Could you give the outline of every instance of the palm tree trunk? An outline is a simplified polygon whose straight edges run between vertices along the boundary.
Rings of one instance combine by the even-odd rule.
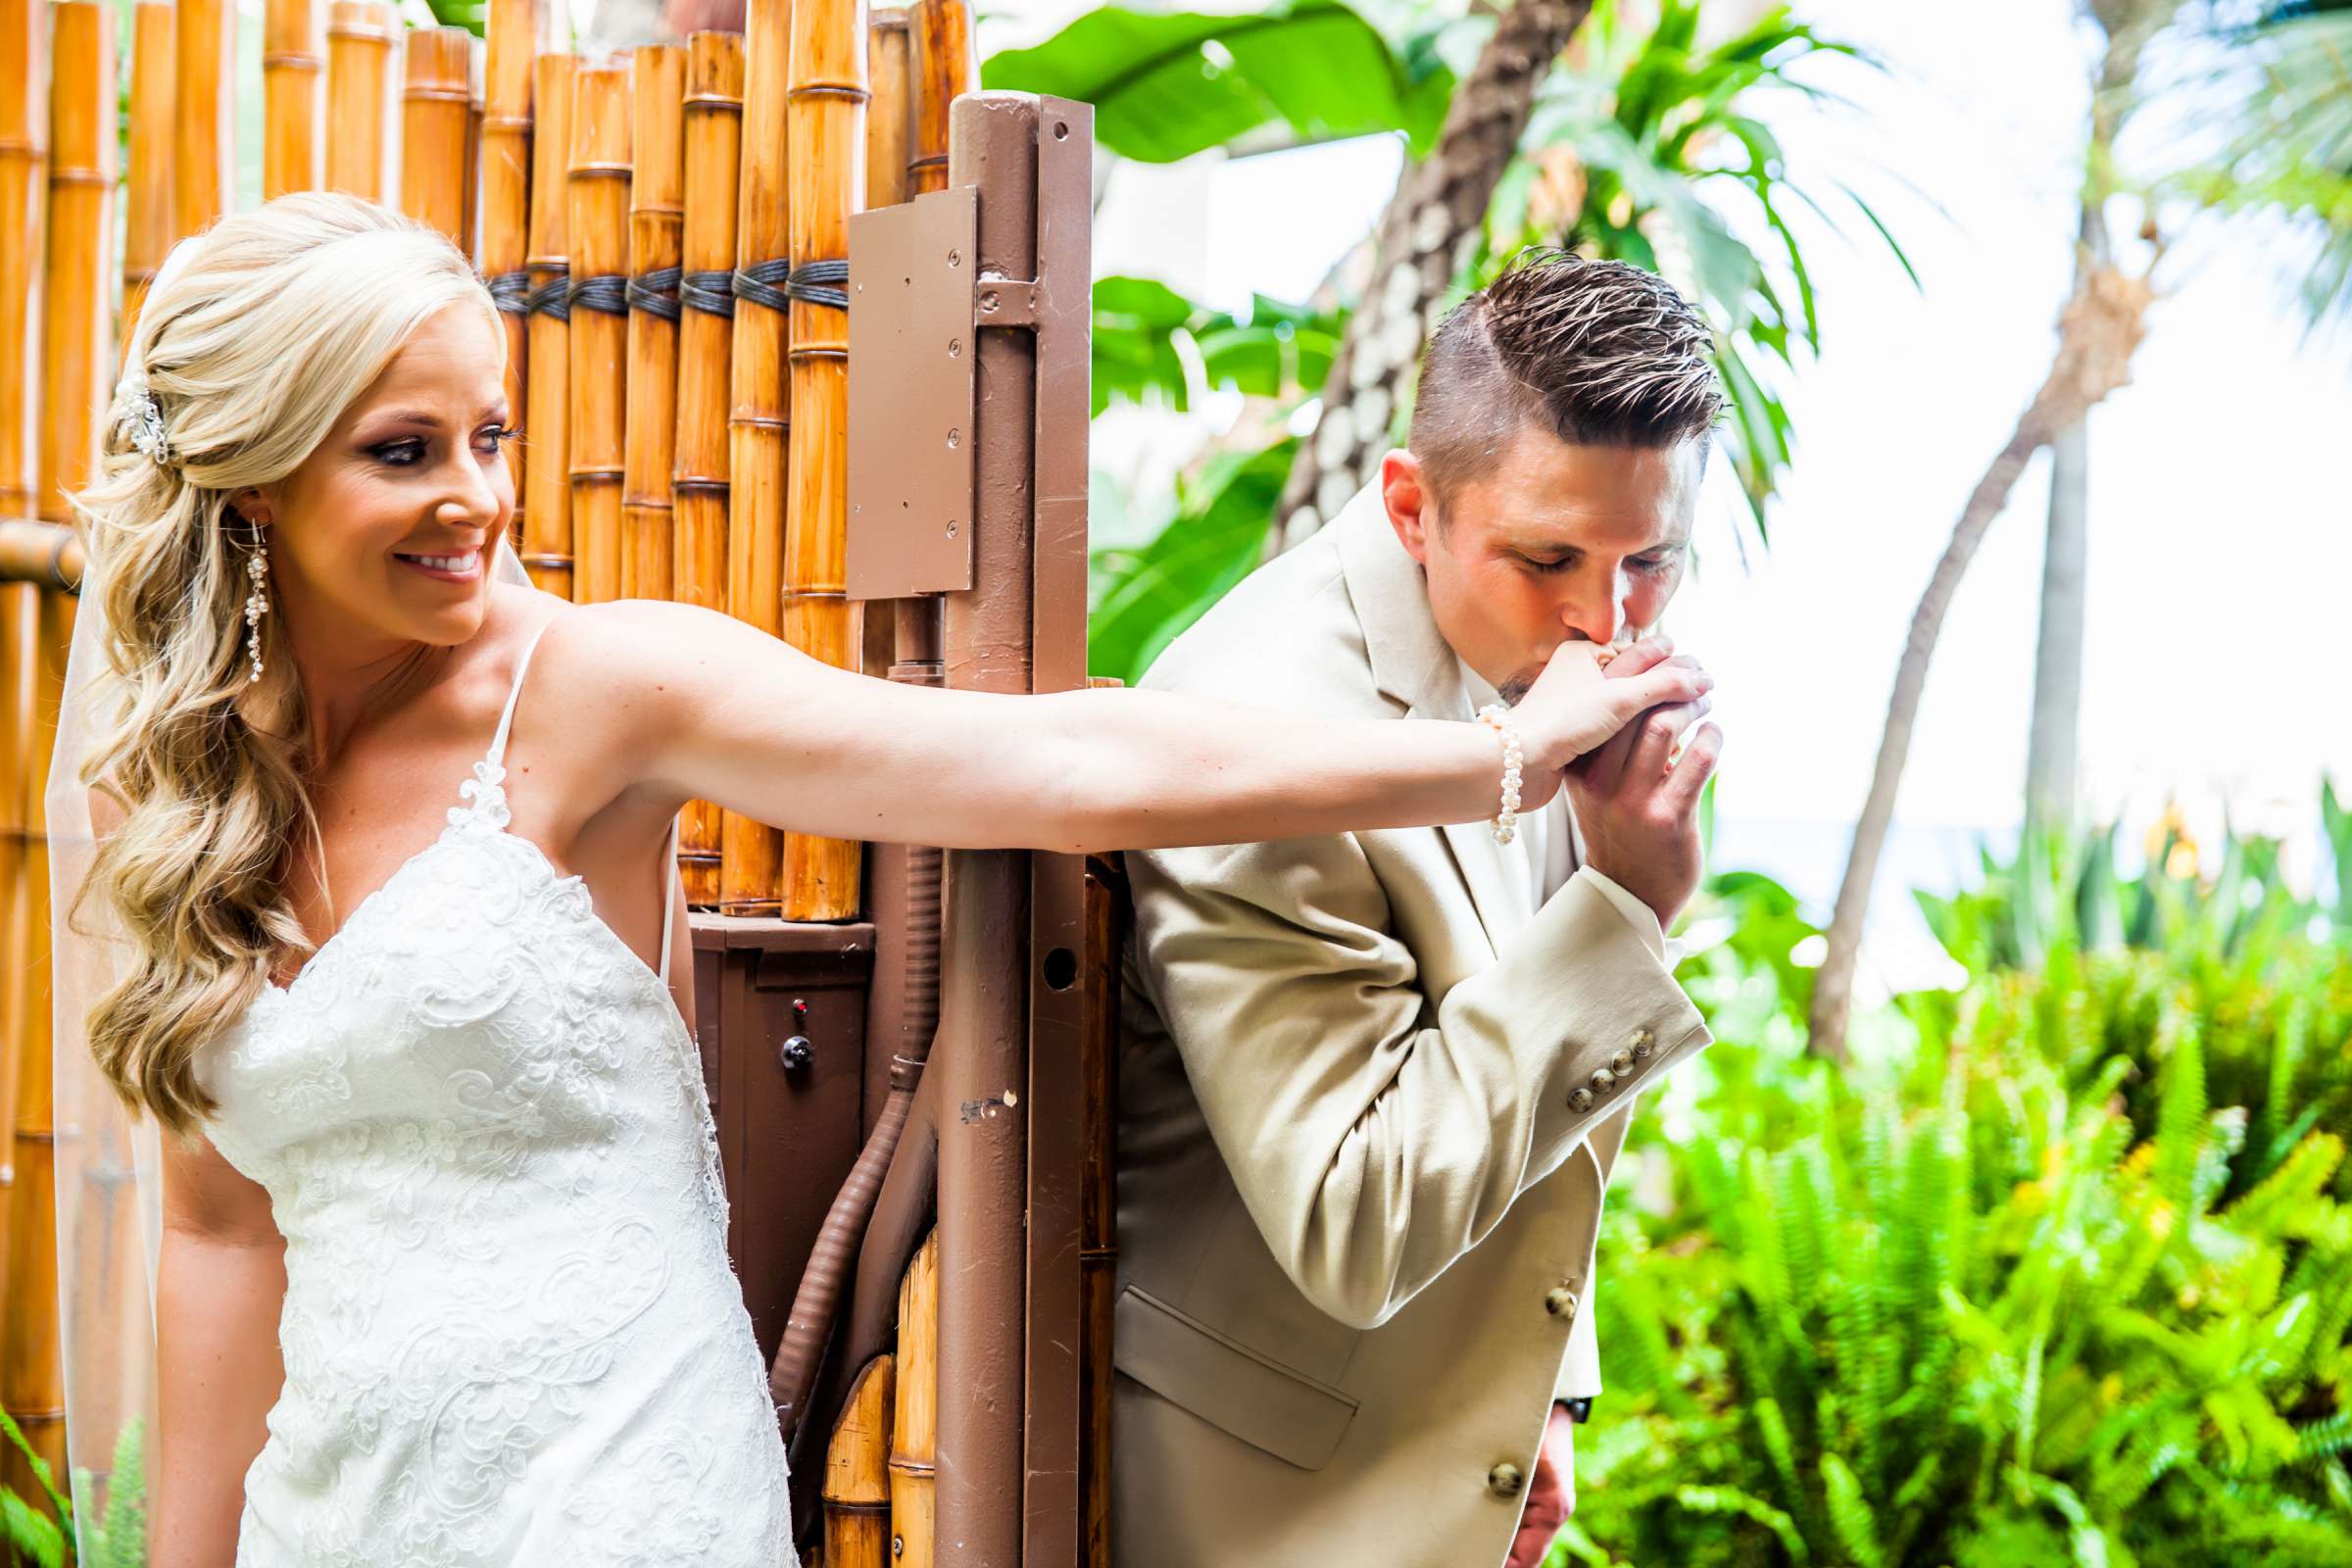
[[[2028,753],[2025,818],[2029,831],[2040,824],[2070,830],[2075,823],[2086,609],[2088,426],[2084,420],[2066,429],[2051,445],[2051,490],[2040,595],[2035,675]]]
[[[2034,399],[1974,490],[1917,607],[1898,669],[1869,791],[1839,889],[1809,1010],[1809,1050],[1842,1060],[1860,938],[1872,886],[1891,821],[1896,796],[1930,664],[1945,614],[1963,574],[2033,454],[2081,421],[2088,410],[2129,379],[2130,362],[2144,330],[2144,316],[2152,295],[2146,281],[2101,267],[2086,270],[2061,315],[2059,343],[2051,369]]]
[[[1407,170],[1375,230],[1376,264],[1371,283],[1348,323],[1325,385],[1321,416],[1313,437],[1301,444],[1278,512],[1282,526],[1268,533],[1274,549],[1287,548],[1313,532],[1366,481],[1384,451],[1401,384],[1416,365],[1421,344],[1479,232],[1495,189],[1527,125],[1538,87],[1591,9],[1591,0],[1519,0],[1502,18],[1453,97],[1432,155]]]

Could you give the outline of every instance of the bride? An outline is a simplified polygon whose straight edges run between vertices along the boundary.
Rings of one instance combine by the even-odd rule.
[[[489,291],[438,233],[360,199],[309,192],[226,219],[176,252],[139,317],[98,478],[74,499],[89,557],[67,701],[91,714],[60,749],[94,834],[75,907],[120,935],[116,969],[62,1025],[124,1105],[165,1127],[156,1276],[155,1566],[790,1563],[785,1459],[759,1353],[725,1251],[725,1200],[690,1026],[693,998],[672,835],[683,804],[698,797],[785,829],[854,839],[1067,851],[1235,842],[1495,815],[1512,743],[1525,754],[1522,807],[1547,800],[1564,765],[1653,706],[1706,701],[1698,665],[1643,644],[1604,671],[1585,644],[1564,648],[1513,712],[1487,722],[1333,723],[1137,690],[1010,697],[908,688],[828,668],[741,621],[692,606],[637,600],[575,606],[527,585],[514,560],[503,334]]]

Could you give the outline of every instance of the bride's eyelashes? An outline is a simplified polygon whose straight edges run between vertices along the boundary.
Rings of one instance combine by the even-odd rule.
[[[369,455],[388,467],[415,467],[420,461],[427,441],[420,437],[410,437],[379,444],[368,449]],[[522,433],[519,427],[486,426],[480,435],[487,438],[490,444],[483,455],[498,456],[506,445],[519,439]]]

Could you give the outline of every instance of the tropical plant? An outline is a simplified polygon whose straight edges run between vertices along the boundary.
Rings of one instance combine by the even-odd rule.
[[[2352,943],[2282,932],[2261,966],[2208,962],[2220,920],[2172,924],[2162,949],[2113,945],[2085,956],[2060,934],[2040,972],[1988,967],[1960,990],[1905,995],[1893,1009],[1918,1045],[1866,1071],[1809,1058],[1793,1029],[1740,1035],[1784,985],[1786,946],[1809,934],[1767,898],[1748,905],[1759,929],[1707,949],[1708,986],[1690,985],[1719,1039],[1696,1063],[1696,1103],[1637,1120],[1622,1160],[1663,1168],[1673,1198],[1659,1209],[1621,1200],[1606,1210],[1598,1304],[1608,1417],[1579,1430],[1579,1503],[1552,1563],[1998,1565],[2352,1563],[2352,1196],[2340,1129],[2352,1074]],[[1747,983],[1726,983],[1747,954]]]
[[[105,1503],[100,1519],[85,1529],[89,1548],[82,1560],[84,1568],[146,1568],[147,1538],[143,1418],[135,1417],[126,1423],[118,1437],[105,1486]],[[95,1494],[98,1484],[87,1469],[74,1470],[74,1497],[86,1500]]]
[[[1107,4],[1083,13],[1037,46],[994,52],[982,65],[983,86],[1048,93],[1093,104],[1098,141],[1107,152],[1145,162],[1169,162],[1249,138],[1265,145],[1295,145],[1383,131],[1402,131],[1416,156],[1430,150],[1455,85],[1439,45],[1447,24],[1420,8],[1399,9],[1387,31],[1368,19],[1368,4],[1345,5],[1336,0],[1279,0],[1246,12],[1172,11],[1145,5]]]
[[[1805,79],[1810,63],[1831,55],[1883,71],[1879,59],[1793,20],[1786,7],[1772,7],[1742,31],[1710,46],[1698,42],[1702,9],[1696,0],[1667,0],[1653,27],[1631,25],[1617,5],[1603,1],[1580,34],[1575,57],[1543,85],[1517,160],[1500,182],[1466,282],[1482,282],[1528,243],[1562,243],[1584,254],[1625,261],[1666,275],[1702,308],[1719,328],[1718,366],[1732,404],[1722,442],[1749,505],[1759,539],[1770,540],[1766,508],[1788,467],[1792,430],[1776,385],[1798,367],[1797,352],[1819,353],[1821,330],[1811,268],[1788,215],[1800,207],[1839,231],[1819,189],[1790,172],[1771,121],[1789,111],[1844,102]],[[1871,204],[1844,181],[1824,176],[1825,184],[1916,284],[1907,255]],[[1770,246],[1753,250],[1739,234],[1752,228],[1770,236]]]
[[[73,1530],[73,1504],[55,1489],[53,1472],[45,1459],[31,1447],[15,1420],[0,1409],[0,1433],[27,1464],[47,1505],[47,1512],[21,1496],[12,1489],[0,1487],[0,1544],[7,1549],[10,1568],[22,1563],[38,1568],[61,1568],[70,1558]]]
[[[1201,466],[1229,475],[1243,466],[1218,461],[1246,446],[1254,454],[1295,434],[1276,417],[1318,390],[1325,392],[1310,438],[1291,443],[1293,493],[1314,447],[1348,432],[1356,458],[1330,457],[1324,468],[1355,475],[1400,430],[1409,412],[1409,374],[1436,301],[1488,279],[1522,244],[1544,239],[1666,270],[1725,328],[1720,362],[1737,409],[1724,440],[1763,534],[1763,505],[1786,467],[1792,431],[1773,384],[1820,335],[1809,268],[1786,216],[1791,202],[1827,215],[1825,201],[1792,182],[1767,120],[1776,105],[1826,101],[1791,74],[1806,59],[1856,53],[1773,10],[1733,39],[1701,47],[1694,0],[1669,0],[1655,29],[1635,27],[1603,0],[1566,68],[1520,39],[1504,53],[1544,65],[1525,81],[1525,112],[1512,119],[1493,103],[1503,88],[1473,71],[1455,94],[1457,107],[1475,97],[1492,142],[1498,114],[1509,126],[1486,174],[1446,174],[1442,208],[1465,213],[1436,273],[1415,273],[1416,305],[1400,314],[1375,290],[1353,309],[1336,300],[1310,312],[1258,297],[1246,320],[1218,317],[1134,278],[1098,284],[1095,356],[1098,407],[1125,400],[1182,405],[1201,387],[1227,381],[1269,401]],[[1198,85],[1204,40],[1231,54],[1230,30],[1298,23],[1297,11],[1179,18],[1147,31],[1123,9],[1114,27],[1092,11],[1035,49],[993,55],[983,74],[992,85],[1141,97],[1166,125],[1241,125],[1228,70]],[[1385,31],[1396,42],[1383,78],[1420,58],[1458,52],[1473,22]],[[1248,357],[1217,352],[1237,330],[1294,342],[1294,357],[1278,365],[1262,345],[1254,375],[1227,374]],[[1126,129],[1125,113],[1097,120],[1103,144],[1138,157],[1178,152]],[[1304,87],[1262,91],[1245,137],[1300,130],[1272,107]],[[1869,206],[1840,184],[1837,188],[1908,271],[1908,261]],[[1197,482],[1158,528],[1185,526],[1209,511]],[[1105,596],[1144,559],[1125,551],[1096,580]],[[1155,592],[1148,598],[1187,624],[1207,605]],[[1239,528],[1198,547],[1169,547],[1186,558],[1244,543]],[[1761,255],[1737,236],[1750,215],[1774,243]],[[1192,574],[1204,592],[1220,592],[1239,576],[1222,569]],[[1255,72],[1308,71],[1311,64],[1266,56]],[[1409,174],[1384,225],[1414,206],[1411,195]],[[1096,661],[1097,673],[1130,676],[1122,656]],[[1114,43],[1133,35],[1155,41],[1122,56]],[[1226,95],[1179,114],[1193,91]],[[1444,136],[1419,171],[1446,163]],[[1191,53],[1182,71],[1170,64],[1181,40]],[[1270,548],[1285,539],[1262,529],[1251,541]],[[1188,134],[1181,151],[1213,144]],[[1451,82],[1438,65],[1424,80]]]

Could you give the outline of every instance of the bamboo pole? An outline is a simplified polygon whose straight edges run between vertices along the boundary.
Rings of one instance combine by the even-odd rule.
[[[37,0],[0,0],[0,515],[28,516],[37,480],[32,389],[44,239],[49,130],[44,110],[46,7]],[[34,705],[39,620],[38,589],[29,582],[0,582],[0,1300],[16,1301],[19,1281],[13,1270],[19,1212],[44,1213],[45,1193],[28,1193],[15,1163],[18,1093],[29,1052],[28,1018],[33,1006],[28,796],[18,782],[27,776],[34,740]],[[21,1390],[12,1366],[0,1367],[0,1404],[21,1421],[35,1414],[39,1390]],[[0,1456],[0,1480],[24,1494],[32,1485],[27,1469],[13,1451]],[[36,1278],[24,1299],[39,1302]]]
[[[885,1353],[871,1361],[858,1373],[829,1446],[821,1494],[824,1522],[823,1568],[889,1568],[893,1564],[888,1469],[895,1378],[893,1358]]]
[[[386,147],[390,54],[399,26],[394,7],[371,0],[331,0],[328,26],[327,103],[328,132],[325,154],[325,188],[379,201],[387,199]]]
[[[500,313],[507,348],[505,388],[512,425],[523,422],[527,410],[529,275],[527,270],[532,117],[532,65],[544,12],[539,0],[490,0],[487,12],[485,110],[479,131],[480,239],[476,261]],[[516,498],[512,526],[518,556],[525,528],[529,453],[523,442],[510,448]]]
[[[935,1485],[938,1422],[939,1244],[935,1232],[914,1254],[901,1287],[896,1357],[899,1369],[889,1463],[892,1533],[901,1547],[896,1568],[932,1568],[935,1554]]]
[[[729,430],[728,410],[734,299],[728,282],[735,264],[744,66],[741,34],[703,30],[690,36],[685,100],[681,317],[678,343],[677,416],[672,490],[674,515],[673,595],[678,601],[723,611],[727,603]],[[708,909],[720,904],[721,811],[713,802],[689,801],[681,819],[677,848],[689,906]]]
[[[873,8],[869,24],[869,68],[871,94],[866,120],[865,207],[867,211],[900,203],[907,198],[907,168],[911,127],[911,59],[907,10],[903,6]],[[862,669],[869,675],[887,678],[896,658],[896,610],[891,601],[868,601],[862,607]],[[884,853],[879,845],[869,873],[878,881],[888,875],[878,858]]]
[[[265,102],[264,122],[263,199],[267,201],[288,192],[318,189],[323,172],[322,116],[325,64],[321,12],[315,0],[266,0],[263,74]]]
[[[85,486],[96,470],[113,385],[111,356],[118,137],[116,122],[116,8],[107,0],[66,0],[53,9],[58,72],[52,83],[52,163],[49,167],[49,249],[42,411],[42,520],[72,526],[66,492]],[[48,1006],[35,1006],[25,1045],[40,1076],[40,1095],[52,1134],[52,1207],[106,1208],[106,1222],[75,1227],[76,1253],[65,1261],[66,1298],[77,1306],[119,1300],[105,1283],[146,1266],[139,1229],[120,1187],[98,1178],[86,1125],[60,1141],[54,1081],[54,1019]],[[57,737],[57,710],[66,691],[66,656],[79,600],[54,588],[41,588],[34,751],[24,777],[35,973],[49,974],[49,840],[43,793]],[[75,1463],[106,1473],[122,1422],[142,1408],[148,1361],[142,1351],[116,1359],[122,1381],[77,1391],[76,1428],[58,1435],[66,1475]],[[77,1308],[74,1333],[131,1344],[147,1330],[146,1313],[135,1308],[107,1325]],[[27,1127],[32,1074],[24,1074],[17,1127]],[[58,1281],[55,1230],[42,1239],[51,1281]],[[64,1423],[64,1368],[59,1368],[59,1416]],[[60,1300],[53,1283],[45,1300]]]
[[[465,182],[462,218],[458,242],[460,249],[478,266],[480,236],[481,146],[486,108],[486,43],[482,38],[467,37],[466,113],[466,138],[464,159]]]
[[[464,27],[410,28],[405,35],[402,98],[402,154],[400,162],[400,210],[435,227],[464,249],[469,213],[466,201],[472,179],[470,159],[473,34]]]
[[[568,195],[564,173],[569,150],[572,96],[578,61],[566,53],[537,55],[533,70],[534,126],[532,135],[526,268],[529,275],[528,359],[531,374],[527,385],[525,497],[521,560],[537,587],[568,599],[574,596],[574,566],[568,468],[569,335],[567,293],[569,280]]]
[[[627,412],[622,505],[622,549],[618,589],[621,597],[670,599],[674,589],[672,478],[677,417],[677,350],[684,212],[683,124],[686,50],[672,45],[647,45],[633,52],[633,151],[629,213],[629,304],[626,348]]]
[[[175,9],[170,0],[141,0],[133,6],[133,50],[127,134],[122,307],[117,360],[121,364],[152,281],[172,244],[172,135],[175,87]]]
[[[788,321],[782,285],[788,262],[786,153],[791,0],[749,0],[744,40],[745,79],[729,431],[728,612],[763,631],[781,636],[789,385],[785,374]],[[781,836],[775,828],[729,810],[722,813],[721,911],[737,915],[777,915],[781,908]]]
[[[178,0],[174,30],[175,61],[173,229],[180,236],[197,234],[229,207],[234,194],[233,157],[234,143],[231,97],[236,13],[233,0]],[[115,99],[110,89],[105,98],[110,107]]]
[[[103,0],[59,0],[52,8],[51,123],[45,280],[38,514],[53,523],[72,519],[66,493],[87,483],[98,454],[111,333],[113,213],[117,149],[113,8]],[[56,1149],[52,1065],[53,1040],[46,984],[36,985],[22,1024],[13,1133],[9,1279],[11,1300],[0,1356],[10,1411],[56,1475],[68,1475],[62,1349],[57,1318]],[[33,653],[32,727],[14,785],[22,797],[25,925],[32,977],[49,971],[48,846],[42,797],[55,731],[75,600],[54,588],[41,588]]]
[[[793,646],[835,668],[858,669],[861,662],[858,607],[846,596],[848,438],[847,260],[849,216],[863,206],[867,89],[866,0],[803,0],[793,7],[787,141],[795,153],[789,166],[788,235],[792,275],[788,356],[791,381],[788,471],[792,477],[783,588],[783,636]],[[854,919],[859,907],[860,843],[788,833],[784,842],[782,912],[787,919],[816,921]]]
[[[570,309],[569,419],[571,511],[575,556],[574,599],[585,604],[620,598],[621,505],[625,437],[627,314],[625,300],[631,146],[629,67],[622,62],[581,65],[575,79],[566,181],[573,270],[567,292]]]
[[[978,77],[968,0],[916,0],[908,9],[912,79],[911,145],[908,172],[909,196],[947,188],[950,136],[950,108],[956,96],[974,90]]]

